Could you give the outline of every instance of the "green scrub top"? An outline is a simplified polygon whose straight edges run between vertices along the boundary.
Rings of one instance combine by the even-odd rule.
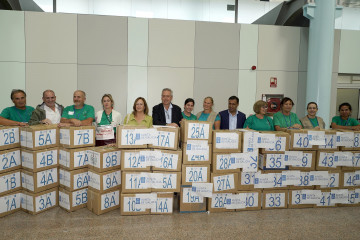
[[[95,114],[94,107],[86,104],[85,103],[82,109],[75,109],[74,105],[69,106],[64,109],[63,112],[62,117],[68,119],[77,119],[81,121],[91,118],[95,119]]]
[[[30,106],[26,106],[26,108],[25,110],[19,109],[14,106],[10,107],[8,107],[4,109],[3,110],[0,115],[0,116],[5,118],[11,120],[19,122],[29,122],[31,116],[33,111],[35,110],[34,108]]]
[[[252,115],[247,118],[244,125],[244,128],[248,127],[251,129],[259,131],[274,131],[274,126],[273,121],[270,117],[266,116],[265,115],[263,119],[259,119],[256,115]]]
[[[279,112],[275,113],[273,117],[273,120],[274,126],[278,126],[281,128],[289,128],[295,124],[297,124],[301,125],[301,123],[296,114],[291,112],[289,116],[284,115],[280,110]]]
[[[196,116],[193,114],[192,113],[190,117],[189,117],[184,114],[184,112],[182,112],[182,115],[184,119],[189,120],[197,120]]]
[[[352,118],[349,117],[347,120],[343,120],[340,116],[335,116],[332,118],[332,122],[333,122],[338,125],[343,126],[355,126],[359,125],[359,123],[356,119]]]

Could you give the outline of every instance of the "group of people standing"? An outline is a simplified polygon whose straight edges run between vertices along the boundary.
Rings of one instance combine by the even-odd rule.
[[[168,88],[163,88],[161,95],[161,103],[153,107],[152,112],[152,116],[149,116],[149,108],[146,101],[143,97],[139,97],[134,101],[132,112],[126,115],[124,119],[120,113],[114,110],[114,101],[111,94],[104,94],[101,100],[103,110],[96,112],[92,106],[85,104],[86,98],[86,92],[79,90],[75,91],[73,95],[73,102],[74,104],[65,108],[60,104],[56,102],[56,96],[54,90],[44,90],[42,100],[44,101],[35,108],[26,105],[26,94],[23,90],[17,89],[12,91],[10,96],[15,106],[4,108],[0,115],[0,125],[23,126],[41,124],[57,124],[61,127],[70,126],[87,126],[91,125],[95,122],[99,131],[103,128],[115,136],[116,126],[121,124],[150,127],[154,125],[166,125],[175,127],[179,127],[182,119],[190,120],[207,121],[211,122],[214,130],[224,129],[228,129],[232,130],[242,128],[246,128],[261,131],[280,131],[291,128],[300,129],[325,129],[325,124],[322,118],[316,115],[318,108],[317,103],[313,102],[308,103],[307,108],[308,114],[300,120],[292,110],[294,103],[291,99],[287,97],[283,98],[280,104],[280,111],[274,114],[272,118],[267,115],[267,102],[260,100],[254,103],[253,109],[255,114],[251,115],[247,118],[244,113],[238,111],[239,102],[239,98],[235,96],[231,96],[228,100],[228,109],[221,111],[217,113],[213,111],[214,101],[212,97],[206,97],[203,102],[203,110],[195,115],[192,113],[195,103],[194,99],[190,98],[186,99],[183,112],[180,107],[172,103],[173,95],[173,91]],[[360,130],[360,123],[355,119],[350,117],[352,109],[350,103],[342,103],[339,107],[340,116],[336,116],[332,118],[331,128],[338,129]],[[110,142],[115,141],[115,137],[112,138]]]

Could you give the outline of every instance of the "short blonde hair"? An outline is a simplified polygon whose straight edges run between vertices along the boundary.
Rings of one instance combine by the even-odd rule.
[[[260,112],[261,107],[263,107],[267,106],[267,103],[266,102],[262,100],[258,100],[253,106],[253,111],[257,114],[261,113]]]
[[[214,104],[214,101],[212,97],[208,96],[204,98],[204,102],[206,99],[210,99],[212,104]]]
[[[113,98],[111,94],[104,94],[101,99],[101,104],[103,104],[103,101],[105,97],[108,97],[110,100],[112,104],[111,106],[113,107],[114,106],[114,102]]]

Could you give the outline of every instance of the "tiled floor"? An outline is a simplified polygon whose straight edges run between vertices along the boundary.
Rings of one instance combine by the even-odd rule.
[[[70,214],[58,207],[35,216],[30,215],[21,211],[0,219],[0,239],[120,239],[328,239],[360,239],[360,207],[296,209],[268,210],[209,214],[205,213],[183,214],[176,212],[172,215],[124,216],[120,216],[120,210],[115,210],[100,216],[94,214],[86,209],[81,209]]]

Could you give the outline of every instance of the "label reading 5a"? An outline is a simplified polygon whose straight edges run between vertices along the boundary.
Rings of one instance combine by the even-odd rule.
[[[46,130],[36,131],[35,134],[35,147],[44,146],[55,144],[56,144],[56,130],[54,129],[49,129],[51,130]]]

